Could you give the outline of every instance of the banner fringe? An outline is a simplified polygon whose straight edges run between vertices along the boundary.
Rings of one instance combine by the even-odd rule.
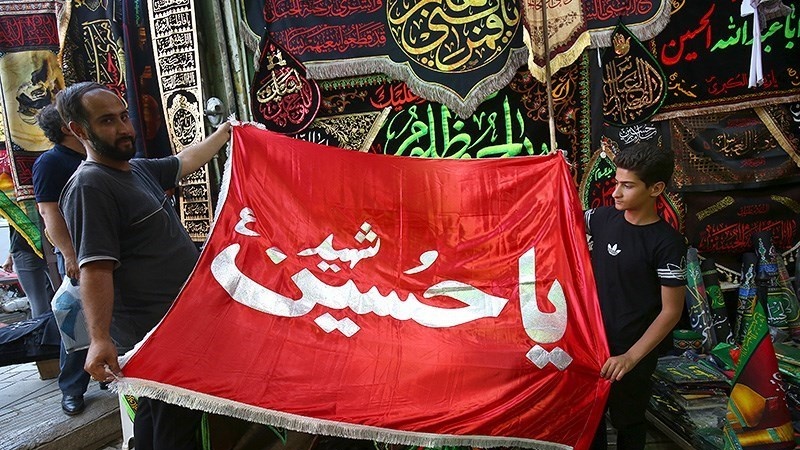
[[[305,62],[305,66],[309,77],[313,79],[329,79],[383,73],[396,80],[403,80],[412,92],[419,96],[431,101],[443,104],[463,119],[469,118],[486,98],[506,86],[511,80],[519,68],[527,63],[528,55],[527,47],[512,50],[502,70],[495,74],[482,80],[463,98],[446,86],[427,82],[416,77],[408,65],[396,63],[388,59],[378,59],[374,57],[341,61]]]
[[[691,117],[703,115],[737,111],[747,109],[800,101],[800,94],[794,94],[781,97],[776,97],[759,99],[737,103],[710,106],[693,109],[681,109],[661,113],[657,113],[649,120],[654,121],[658,121],[677,118]]]
[[[569,49],[555,55],[551,60],[551,75],[553,75],[561,69],[574,63],[577,59],[581,57],[584,51],[590,44],[591,38],[589,32],[584,32]],[[546,83],[546,68],[537,64],[530,56],[528,62],[528,68],[533,77],[541,83]]]
[[[664,0],[664,6],[661,12],[650,21],[645,23],[635,24],[625,24],[632,33],[641,41],[650,40],[660,33],[669,24],[671,17],[671,4],[669,0]],[[594,31],[590,30],[591,40],[591,44],[590,48],[607,47],[612,46],[611,37],[616,26]]]
[[[404,431],[317,419],[252,406],[164,384],[137,378],[121,378],[111,384],[109,388],[118,393],[150,398],[196,410],[239,418],[247,421],[285,428],[301,432],[355,439],[365,439],[401,445],[417,445],[427,447],[456,446],[472,446],[484,448],[497,447],[522,447],[537,450],[570,450],[574,447],[555,443],[518,438],[482,436],[464,436],[409,432]]]

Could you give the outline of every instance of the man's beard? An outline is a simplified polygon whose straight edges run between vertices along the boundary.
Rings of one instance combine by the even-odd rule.
[[[105,141],[91,131],[88,131],[88,137],[94,149],[101,155],[116,161],[129,161],[135,154],[136,150],[134,137],[125,137],[118,139],[112,144]],[[130,147],[125,149],[122,145],[129,140],[130,143]]]

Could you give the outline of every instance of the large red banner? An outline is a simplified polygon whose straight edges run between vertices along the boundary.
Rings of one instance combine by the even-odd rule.
[[[586,244],[581,210],[565,159],[560,155],[484,160],[435,160],[360,153],[295,140],[248,125],[236,125],[216,222],[195,270],[167,316],[139,347],[124,358],[122,390],[188,406],[308,432],[420,445],[517,446],[535,448],[588,448],[604,408],[609,384],[598,375],[608,355]]]

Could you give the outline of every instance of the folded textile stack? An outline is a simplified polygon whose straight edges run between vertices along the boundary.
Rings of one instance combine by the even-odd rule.
[[[783,378],[785,384],[787,404],[792,418],[793,426],[796,434],[800,433],[800,344],[793,343],[774,343],[775,352],[777,357],[779,370]]]
[[[660,358],[654,376],[654,392],[649,407],[650,412],[669,427],[684,436],[698,449],[712,449],[720,436],[730,389],[730,382],[726,376],[711,364],[701,359],[696,361],[682,356],[668,356]]]

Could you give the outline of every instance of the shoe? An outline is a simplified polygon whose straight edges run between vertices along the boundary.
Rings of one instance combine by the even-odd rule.
[[[69,416],[73,416],[81,413],[85,408],[85,404],[83,395],[63,395],[61,404],[63,412]]]

